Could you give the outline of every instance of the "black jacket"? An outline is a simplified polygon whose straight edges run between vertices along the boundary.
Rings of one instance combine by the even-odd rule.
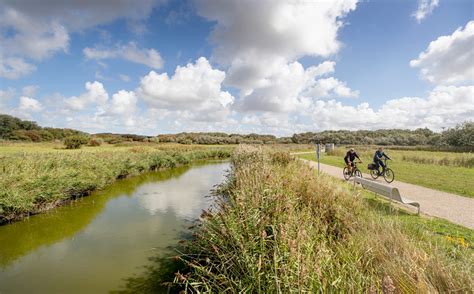
[[[344,158],[345,161],[348,161],[353,162],[357,157],[360,161],[360,159],[357,153],[355,152],[351,153],[349,150],[346,154],[346,156]]]

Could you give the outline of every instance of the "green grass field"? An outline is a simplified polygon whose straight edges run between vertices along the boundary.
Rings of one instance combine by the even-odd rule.
[[[393,160],[388,162],[389,166],[395,173],[397,180],[434,189],[448,192],[463,196],[474,197],[474,168],[470,165],[474,158],[474,154],[470,153],[435,152],[423,151],[394,150],[384,150]],[[321,158],[321,162],[327,164],[344,168],[344,163],[343,158],[345,155],[346,149],[339,148],[330,154],[322,154]],[[365,150],[364,147],[356,148],[364,164],[358,164],[363,173],[368,173],[367,164],[372,162],[373,154],[374,150]],[[316,161],[315,154],[301,154],[297,156],[302,158]]]
[[[145,172],[187,164],[195,160],[220,159],[229,157],[233,147],[224,146],[192,146],[173,144],[137,144],[118,146],[83,147],[77,150],[66,150],[59,144],[47,144],[32,143],[28,144],[3,144],[0,148],[0,223],[6,222],[48,209],[58,205],[65,201],[88,195],[91,191],[105,187],[118,179]]]
[[[232,289],[255,293],[319,292],[380,293],[393,293],[470,292],[474,286],[472,273],[474,264],[473,231],[435,218],[430,219],[414,215],[391,207],[388,203],[360,190],[353,190],[352,186],[325,175],[317,176],[310,167],[281,153],[247,146],[235,150],[232,159],[233,167],[227,181],[216,192],[219,209],[202,215],[200,224],[193,229],[195,238],[185,243],[184,252],[180,259],[188,265],[175,277],[175,282],[191,291],[220,292]]]

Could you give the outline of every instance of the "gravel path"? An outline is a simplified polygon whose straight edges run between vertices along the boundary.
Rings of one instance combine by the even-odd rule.
[[[398,188],[402,196],[420,203],[421,213],[446,219],[452,222],[469,228],[474,230],[474,199],[436,190],[394,180],[390,185]],[[330,175],[343,179],[342,168],[321,164],[321,171]],[[312,166],[317,168],[317,162],[302,159],[307,162]],[[362,177],[371,179],[370,175],[364,173]],[[376,181],[387,184],[384,180],[379,178]]]

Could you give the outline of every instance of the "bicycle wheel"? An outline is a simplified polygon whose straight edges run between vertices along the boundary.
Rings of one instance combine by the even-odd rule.
[[[393,182],[395,177],[394,173],[390,168],[386,168],[386,169],[383,176],[384,176],[385,181],[388,183],[389,183]]]
[[[357,168],[354,172],[354,175],[358,177],[362,178],[362,174],[360,170],[358,169]]]
[[[370,174],[371,176],[374,180],[378,178],[379,177],[379,173],[378,170],[374,169],[372,170],[370,170]]]
[[[344,167],[343,171],[343,175],[345,180],[349,180],[351,176],[351,172],[350,174],[348,167]]]

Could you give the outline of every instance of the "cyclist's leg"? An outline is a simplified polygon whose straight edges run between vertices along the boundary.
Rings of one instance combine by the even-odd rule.
[[[382,172],[386,171],[385,170],[385,166],[386,167],[384,162],[382,160],[378,160],[380,161],[380,165],[382,166]]]
[[[375,160],[374,162],[376,166],[375,167],[375,168],[380,175],[380,160]]]
[[[351,168],[349,160],[348,160],[346,158],[344,159],[347,169],[348,167],[349,174],[351,172]]]

